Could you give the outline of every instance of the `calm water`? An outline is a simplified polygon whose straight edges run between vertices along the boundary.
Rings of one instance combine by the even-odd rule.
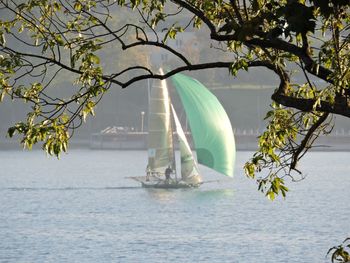
[[[124,177],[143,175],[146,162],[146,151],[103,151],[73,150],[59,160],[47,158],[42,151],[25,152],[13,151],[0,153],[0,262],[211,262],[331,262],[324,257],[329,248],[342,242],[350,233],[350,194],[349,161],[350,153],[311,153],[302,166],[308,175],[304,182],[288,184],[292,190],[286,200],[269,201],[256,191],[256,183],[245,178],[241,167],[251,153],[239,152],[234,181],[202,168],[207,180],[223,179],[194,190],[151,190],[140,188],[138,183]]]

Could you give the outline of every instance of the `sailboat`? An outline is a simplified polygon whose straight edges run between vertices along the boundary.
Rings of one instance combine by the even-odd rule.
[[[168,89],[166,80],[155,80],[150,91],[149,101],[148,138],[148,164],[146,170],[146,176],[133,177],[131,178],[141,182],[142,186],[148,188],[187,188],[198,187],[204,183],[199,171],[198,163],[204,165],[228,176],[233,176],[235,156],[235,143],[231,123],[224,109],[216,97],[202,84],[198,81],[185,75],[178,73],[172,77],[172,81],[183,105],[188,121],[190,127],[197,158],[193,153],[175,110],[172,104]],[[176,162],[175,149],[175,130],[176,132],[180,153],[180,162]],[[160,74],[164,73],[160,68]]]

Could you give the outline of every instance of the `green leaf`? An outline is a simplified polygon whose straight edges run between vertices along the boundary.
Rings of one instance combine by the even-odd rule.
[[[82,8],[82,6],[80,2],[76,2],[75,1],[74,8],[77,12],[81,12]]]
[[[5,36],[3,31],[0,31],[0,44],[1,46],[5,46],[6,42]]]
[[[93,54],[90,54],[90,58],[91,62],[95,64],[99,64],[100,62],[100,58],[97,56]]]
[[[54,5],[54,11],[59,11],[61,9],[61,5],[59,3],[55,2],[54,1],[53,7]]]
[[[55,40],[58,45],[63,46],[65,43],[63,40],[62,36],[58,34],[55,35]]]
[[[271,191],[267,193],[267,198],[272,201],[275,199],[275,193],[272,191]]]
[[[15,126],[14,127],[10,127],[7,132],[9,137],[12,138],[15,133],[17,129]]]

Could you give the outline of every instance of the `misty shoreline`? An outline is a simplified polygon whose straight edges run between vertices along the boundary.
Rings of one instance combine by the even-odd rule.
[[[80,149],[103,150],[147,150],[147,143],[145,140],[139,141],[124,141],[122,145],[117,141],[113,140],[113,138],[105,141],[103,138],[99,140],[93,140],[90,138],[72,138],[69,143],[69,149]],[[316,141],[314,145],[309,151],[322,151],[326,152],[339,151],[350,151],[349,143],[350,139],[349,135],[331,135],[327,136],[320,136]],[[258,140],[257,135],[253,134],[239,135],[235,134],[236,148],[239,151],[256,151],[258,147]],[[11,139],[5,138],[0,141],[0,151],[11,150],[23,150],[22,147],[17,139]],[[40,144],[33,146],[34,150],[41,149],[41,145]]]

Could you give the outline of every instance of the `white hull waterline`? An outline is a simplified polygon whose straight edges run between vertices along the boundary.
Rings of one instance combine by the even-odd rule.
[[[142,176],[138,177],[127,177],[141,183],[141,186],[145,188],[167,189],[179,189],[198,188],[202,183],[203,182],[197,183],[189,183],[181,180],[179,181],[175,179],[166,180],[161,178],[155,177],[153,177],[147,180],[145,176]]]

